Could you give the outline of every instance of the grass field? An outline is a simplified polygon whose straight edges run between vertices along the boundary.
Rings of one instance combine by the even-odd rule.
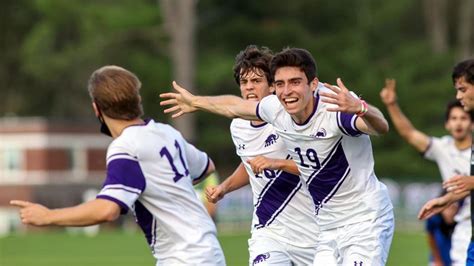
[[[73,235],[60,232],[53,233],[32,233],[24,235],[12,235],[0,239],[0,266],[81,266],[85,265],[92,266],[96,265],[129,266],[154,265],[154,261],[147,247],[143,235],[136,233],[101,232],[95,237],[89,237],[82,235]],[[389,266],[410,266],[427,265],[427,247],[424,234],[420,232],[399,232],[395,233],[388,262]],[[224,250],[228,265],[247,265],[248,256],[247,251],[247,234],[240,234],[236,235],[223,235],[219,237]]]

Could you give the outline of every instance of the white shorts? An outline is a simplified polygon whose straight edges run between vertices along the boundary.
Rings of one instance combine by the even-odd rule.
[[[331,266],[335,265],[352,266],[378,266],[385,265],[387,260],[390,247],[394,231],[394,216],[392,211],[391,211],[373,220],[369,220],[357,223],[347,225],[327,230],[321,230],[317,242],[316,253],[313,264],[319,266]]]
[[[456,224],[451,240],[452,246],[451,245],[450,255],[452,262],[452,266],[465,266],[466,264],[468,247],[471,239],[471,224],[470,219],[466,219]]]
[[[311,265],[316,249],[315,247],[297,247],[293,245],[281,242],[269,237],[261,236],[255,236],[248,240],[249,246],[249,265],[254,266],[281,265],[281,266],[290,265]]]

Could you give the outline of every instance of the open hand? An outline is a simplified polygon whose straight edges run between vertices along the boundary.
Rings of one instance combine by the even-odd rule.
[[[159,97],[165,99],[160,102],[160,106],[171,106],[164,110],[165,114],[169,113],[173,113],[171,118],[176,118],[183,115],[183,114],[193,112],[197,110],[197,108],[193,107],[192,103],[195,96],[188,91],[177,84],[174,80],[172,84],[177,93],[172,92],[164,93],[160,94]]]
[[[436,198],[429,201],[423,206],[419,212],[418,217],[418,219],[422,220],[423,219],[427,219],[439,213],[445,209],[449,206],[448,201],[444,200],[442,199],[444,198]]]
[[[49,213],[51,210],[42,205],[33,203],[27,201],[15,200],[11,200],[10,204],[17,207],[20,207],[20,216],[22,223],[32,225],[38,226],[42,226],[50,224],[47,218]]]
[[[452,192],[456,194],[459,194],[474,189],[474,176],[470,176],[456,175],[447,180],[443,182],[443,188],[447,190],[448,192]]]
[[[361,104],[360,100],[351,93],[345,86],[340,78],[338,78],[337,81],[338,86],[331,85],[327,83],[323,84],[328,88],[335,93],[327,92],[319,92],[320,95],[324,97],[320,99],[323,102],[333,104],[337,106],[337,107],[327,109],[328,111],[337,112],[353,113],[357,113],[361,111]]]

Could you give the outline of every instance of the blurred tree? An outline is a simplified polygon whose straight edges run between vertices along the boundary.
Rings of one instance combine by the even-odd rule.
[[[460,60],[474,56],[474,36],[473,32],[474,28],[473,29],[474,21],[474,1],[470,0],[460,0],[459,8],[458,13],[459,11],[458,20],[459,18],[458,25],[458,52],[459,56],[458,56]]]
[[[428,33],[433,51],[438,54],[446,52],[448,48],[448,36],[447,32],[448,28],[447,21],[447,14],[448,0],[423,0],[423,6],[425,18],[425,23]]]
[[[173,71],[173,78],[182,86],[189,89],[191,92],[196,93],[194,81],[195,75],[195,46],[196,0],[159,0],[164,19],[164,25],[171,39],[169,44]],[[195,114],[190,114],[172,121],[178,130],[182,132],[183,136],[192,142],[195,142],[197,138],[195,126]]]
[[[348,86],[371,103],[383,109],[378,96],[385,77],[397,78],[400,104],[415,125],[426,133],[437,136],[444,134],[443,115],[446,101],[455,97],[450,76],[452,67],[459,58],[473,57],[473,0],[409,0],[387,1],[368,0],[350,1],[301,0],[291,2],[280,0],[198,0],[159,0],[88,0],[78,1],[56,0],[19,0],[4,2],[0,11],[0,49],[0,115],[40,116],[93,119],[86,87],[88,77],[92,71],[105,64],[121,65],[137,73],[143,83],[142,96],[146,113],[170,121],[169,116],[163,116],[157,93],[171,90],[171,79],[176,79],[189,88],[199,88],[199,94],[239,94],[239,90],[232,77],[232,68],[235,55],[249,44],[263,45],[277,51],[287,46],[307,48],[314,56],[318,65],[319,78],[323,81],[333,83],[340,76]],[[439,180],[436,166],[425,161],[392,130],[388,135],[373,139],[377,175],[411,179],[415,177]],[[238,162],[229,134],[229,120],[200,112],[196,116],[199,135],[195,142],[214,158],[219,168],[227,168]],[[190,15],[178,10],[180,6],[185,8]],[[171,6],[173,10],[165,12],[165,5]]]

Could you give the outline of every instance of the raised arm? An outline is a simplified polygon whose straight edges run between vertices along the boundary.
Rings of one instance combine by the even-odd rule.
[[[215,187],[211,187],[206,189],[206,196],[209,202],[215,203],[223,198],[226,194],[238,189],[248,184],[249,184],[249,177],[242,162],[240,163],[233,173],[227,178],[222,183]]]
[[[364,110],[364,106],[361,100],[354,96],[345,86],[339,77],[337,81],[338,86],[334,86],[326,83],[324,85],[335,93],[324,92],[320,92],[320,95],[323,96],[322,101],[328,103],[337,105],[337,107],[327,109],[328,111],[350,113],[355,114],[362,113],[364,114],[356,119],[356,127],[363,132],[370,135],[379,135],[387,133],[389,129],[388,123],[379,109],[369,104],[367,110]]]
[[[230,118],[235,118],[237,117],[249,120],[259,120],[256,113],[256,109],[258,102],[245,100],[239,97],[231,95],[215,96],[197,96],[190,93],[190,92],[183,88],[173,81],[173,87],[178,92],[161,93],[160,97],[164,99],[159,104],[163,106],[171,106],[164,110],[164,113],[173,113],[172,117],[175,118],[187,113],[194,112],[198,110],[201,110],[216,114]]]
[[[277,159],[265,157],[261,155],[256,157],[251,160],[248,160],[248,162],[252,168],[252,169],[255,174],[258,174],[264,171],[264,169],[278,170],[282,170],[289,173],[296,175],[299,175],[300,173],[294,160]]]
[[[92,225],[115,220],[120,216],[120,209],[119,205],[111,201],[103,199],[96,199],[91,201],[78,205],[72,207],[56,209],[50,209],[42,205],[25,201],[17,200],[13,200],[9,203],[20,208],[20,216],[22,223],[37,226],[57,225],[62,226],[85,226]]]
[[[388,111],[390,117],[397,131],[401,136],[404,139],[418,151],[423,153],[428,148],[430,140],[428,136],[414,127],[410,121],[404,114],[400,108],[397,102],[396,87],[396,80],[392,79],[385,79],[385,87],[381,90],[380,95],[382,101],[385,105]]]

